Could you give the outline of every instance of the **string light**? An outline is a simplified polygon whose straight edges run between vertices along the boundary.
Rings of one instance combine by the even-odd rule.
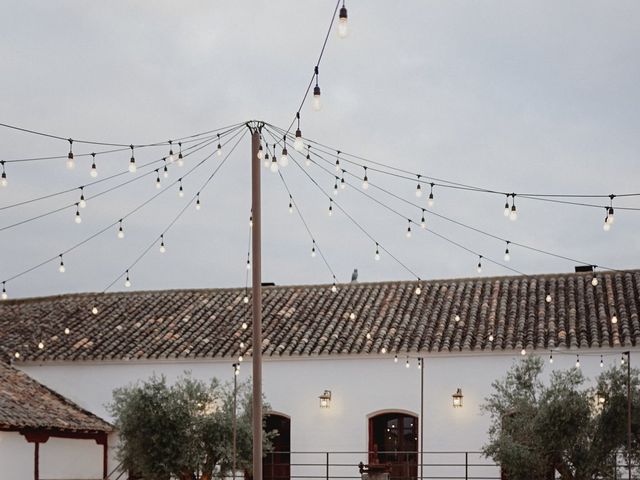
[[[547,303],[551,303],[552,299],[551,295],[549,294],[547,294],[545,298],[545,300]]]
[[[161,184],[161,180],[159,172],[159,170],[156,170],[157,177],[156,180],[155,185],[157,189],[160,189],[162,185]]]
[[[426,221],[425,218],[425,209],[422,209],[422,215],[420,225],[422,229],[426,229],[427,227]]]
[[[196,210],[200,210],[201,208],[200,193],[199,191],[196,195],[196,202],[195,206]]]
[[[311,252],[311,257],[314,258],[315,258],[316,254],[315,240],[313,240],[313,242]]]
[[[0,186],[5,187],[9,186],[8,185],[8,181],[6,172],[5,167],[5,161],[1,161],[0,163],[2,167],[2,172],[0,178]]]
[[[362,184],[362,188],[365,190],[367,190],[369,186],[367,174],[367,168],[368,167],[364,166],[364,175]]]
[[[134,146],[130,145],[131,152],[131,156],[128,169],[130,173],[134,173],[138,170],[137,169],[136,163],[134,155]]]
[[[554,361],[552,352],[550,353],[549,362],[551,364],[553,364]]]
[[[396,353],[394,356],[394,363],[398,363],[398,357]]]
[[[380,256],[379,247],[378,243],[376,241],[376,248],[374,258],[377,262],[378,261],[380,260]]]
[[[182,198],[183,196],[184,198],[184,192],[182,182],[182,178],[178,178],[179,186],[178,196]]]
[[[8,298],[8,294],[6,290],[6,283],[4,280],[2,283],[2,291],[0,295],[0,298],[3,300],[7,300]]]
[[[591,280],[591,285],[595,287],[598,286],[599,282],[597,277],[595,273],[595,266],[594,269],[594,275],[592,279]]]
[[[621,356],[621,365],[625,365],[625,358],[623,353]]]
[[[127,288],[131,287],[131,283],[129,274],[129,270],[127,268],[126,273],[126,277],[124,285]]]
[[[408,219],[408,224],[406,234],[406,238],[411,238],[412,234],[411,227],[411,221],[412,220]]]
[[[330,200],[328,212],[328,215],[331,217],[333,213],[333,199],[330,198],[329,200]]]
[[[335,165],[335,171],[339,173],[341,170],[339,157],[341,152],[340,150],[337,150]]]
[[[512,221],[516,221],[518,217],[517,209],[515,203],[515,198],[516,194],[512,192],[512,203],[509,218]]]
[[[20,353],[16,351],[14,354],[14,357],[17,359],[21,358],[20,357]]]
[[[603,225],[603,230],[606,232],[610,231],[611,227],[611,223],[609,221],[609,215],[608,211],[609,211],[608,207],[605,207],[606,214]]]
[[[483,256],[481,255],[479,255],[479,260],[477,266],[477,272],[480,273],[482,272],[482,260]]]
[[[263,163],[264,167],[268,169],[269,168],[271,164],[270,157],[268,150],[268,148],[264,155],[264,159]],[[261,151],[257,152],[260,153],[260,152]]]
[[[80,192],[79,207],[82,208],[86,208],[86,201],[84,195],[84,187],[81,186],[80,188]]]
[[[165,243],[164,242],[164,238],[163,234],[161,234],[160,239],[161,241],[159,249],[160,253],[165,253],[166,251]]]
[[[372,337],[370,332],[367,332],[366,337],[367,340],[370,340]]]
[[[98,310],[97,306],[94,305],[91,310],[91,312],[93,315],[97,315],[98,314]]]
[[[44,349],[44,345],[45,346],[43,341],[40,341],[37,346],[39,346],[37,347],[41,350]]]
[[[611,323],[613,324],[617,324],[618,322],[618,318],[614,310],[612,317],[611,318]]]
[[[456,314],[454,317],[454,321],[457,322],[459,322],[461,318],[459,315],[460,314]]]
[[[356,314],[353,312],[352,311],[349,315],[349,319],[351,320],[355,320],[356,318]]]
[[[419,371],[422,367],[422,359],[420,358],[418,358],[417,364],[417,368]]]
[[[380,351],[382,355],[383,354],[386,354],[387,352],[387,351],[386,347],[382,347]]]
[[[603,368],[604,367],[603,356],[602,354],[600,357],[600,364],[599,362],[600,368]]]
[[[318,66],[315,66],[314,70],[315,78],[315,84],[313,92],[313,97],[312,104],[314,111],[320,111],[322,107],[321,98],[321,91],[318,83],[319,71]]]
[[[300,113],[298,112],[296,113],[297,123],[297,128],[295,133],[294,148],[296,151],[301,152],[304,150],[304,144],[300,127]]]
[[[525,356],[526,354],[527,353],[525,348],[522,348],[521,353],[520,351],[521,355],[521,356]]]
[[[273,149],[273,155],[270,167],[271,172],[276,173],[278,170],[278,164],[276,156],[276,145],[274,142]]]
[[[222,147],[220,141],[220,135],[218,132],[217,136],[218,138],[217,150],[216,151],[218,157],[222,156]]]
[[[74,220],[76,224],[80,224],[82,221],[81,214],[80,216],[79,204],[76,204],[76,211]]]
[[[417,174],[418,181],[416,188],[415,195],[418,198],[422,197],[422,191],[420,181],[421,175]]]
[[[241,355],[238,356],[238,361],[241,362],[243,361],[243,356]],[[239,365],[237,369],[236,371],[239,371]]]
[[[494,335],[491,333],[488,338],[489,342],[493,342],[494,340]]]
[[[119,222],[119,227],[117,233],[117,238],[122,239],[123,239],[125,235],[124,233],[122,219],[120,219]]]
[[[71,170],[75,168],[75,164],[74,155],[72,149],[73,141],[70,137],[68,140],[69,144],[69,152],[67,158],[66,165],[67,169]]]
[[[178,142],[179,148],[178,159],[177,163],[180,167],[184,165],[184,160],[181,145],[183,144],[180,142]]]
[[[69,335],[70,334],[70,330],[67,326],[64,330],[64,334],[67,335]]]
[[[243,322],[241,326],[242,329],[245,330],[248,328],[248,324],[245,322]]]
[[[279,162],[280,167],[284,167],[288,166],[289,161],[287,148],[286,147],[286,134],[283,138],[283,147],[281,155]]]
[[[507,193],[506,198],[506,200],[504,208],[503,214],[505,217],[509,217],[510,213],[509,195]]]
[[[609,196],[610,200],[610,205],[607,210],[607,223],[612,226],[615,221],[614,211],[613,206],[613,200],[616,196],[612,194]]]
[[[59,265],[58,270],[60,273],[64,273],[66,270],[63,259],[63,255],[61,253],[59,256],[60,261]]]
[[[408,368],[406,369],[410,368],[410,364],[408,356],[405,363],[405,368]]]
[[[343,0],[343,3],[339,13],[339,17],[337,29],[338,36],[343,39],[347,37],[349,32],[348,25],[348,17],[346,8]]]
[[[575,366],[578,370],[580,367],[580,361],[579,354],[576,355],[576,361]]]
[[[266,158],[264,152],[262,145],[260,142],[257,154],[257,158],[260,160],[262,160]]]
[[[430,192],[427,203],[429,207],[433,207],[435,202],[434,197],[433,189],[435,185],[433,184],[435,183],[430,183]]]
[[[336,283],[334,282],[332,285],[331,290],[333,294],[334,292],[334,295],[338,291]]]
[[[175,160],[175,156],[172,147],[172,140],[169,140],[168,142],[170,147],[169,154],[167,158],[170,163],[173,163]]]
[[[346,184],[344,176],[345,170],[342,170],[342,172],[340,182],[340,187],[343,191],[346,187]]]
[[[166,163],[166,159],[164,160],[163,175],[165,179],[168,178],[169,174],[168,167]]]
[[[309,145],[307,145],[307,154],[305,160],[305,164],[308,168],[311,164],[310,149],[312,147]]]
[[[420,295],[422,293],[422,289],[420,284],[418,283],[416,286],[414,291],[415,295]]]
[[[249,221],[249,225],[251,229],[253,226],[253,216],[251,214]]]
[[[336,196],[338,195],[338,183],[339,177],[336,176],[333,190],[333,195]]]
[[[243,302],[244,304],[248,304],[249,300],[249,299],[248,295],[245,294],[244,298],[243,296]],[[241,341],[241,348],[243,348],[243,344]]]
[[[246,269],[249,270],[251,269],[251,264],[250,259],[247,259],[246,265]]]
[[[509,246],[510,242],[508,241],[506,241],[506,246],[504,256],[504,260],[508,262],[509,260],[510,262],[510,255]]]

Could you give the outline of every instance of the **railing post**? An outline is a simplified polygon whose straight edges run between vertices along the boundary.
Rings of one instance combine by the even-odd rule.
[[[329,480],[329,452],[326,452],[326,477],[325,475],[326,480]]]
[[[465,480],[468,480],[468,451],[465,451]]]

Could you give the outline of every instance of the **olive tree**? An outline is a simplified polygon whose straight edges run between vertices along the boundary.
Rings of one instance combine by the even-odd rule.
[[[169,386],[164,376],[154,376],[145,381],[114,390],[113,401],[107,406],[114,417],[119,436],[118,456],[123,468],[133,473],[143,480],[169,480],[175,478],[182,480],[209,480],[215,475],[223,476],[230,472],[233,464],[233,444],[232,440],[234,391],[232,385],[222,384],[215,380],[209,384],[192,378],[187,374]],[[237,388],[237,428],[237,469],[251,473],[252,448],[251,406],[252,402],[250,383],[240,383]],[[263,432],[263,448],[266,453],[272,448],[270,440],[277,432]]]
[[[522,360],[511,368],[504,378],[493,383],[493,391],[481,408],[492,417],[488,442],[483,452],[500,464],[509,480],[546,480],[555,478],[556,473],[564,480],[607,479],[616,477],[616,458],[627,458],[627,369],[615,368],[601,373],[594,387],[585,386],[585,378],[579,368],[552,372],[547,386],[541,380],[544,363],[541,358],[531,357]],[[631,377],[632,405],[632,464],[640,461],[640,413],[639,372],[633,369]]]

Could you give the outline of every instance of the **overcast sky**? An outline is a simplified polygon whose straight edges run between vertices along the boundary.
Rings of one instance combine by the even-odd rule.
[[[412,171],[505,191],[551,193],[616,193],[640,191],[640,54],[640,4],[636,1],[408,1],[348,0],[350,36],[343,41],[332,31],[319,74],[324,108],[317,114],[308,102],[301,111],[303,135],[336,148]],[[304,92],[335,5],[333,1],[113,1],[109,2],[4,0],[0,3],[1,121],[62,136],[129,144],[162,141],[255,118],[288,127]],[[248,135],[202,194],[202,210],[189,209],[167,235],[164,256],[155,246],[131,271],[132,289],[244,286],[250,198]],[[588,262],[619,268],[638,268],[640,212],[616,211],[616,222],[609,233],[602,230],[604,210],[518,199],[519,219],[513,223],[502,216],[504,197],[437,189],[434,211],[506,238]],[[115,227],[65,256],[66,273],[60,274],[54,261],[6,285],[11,297],[102,290],[130,265],[180,210],[220,161],[216,156],[184,180],[185,198],[179,198],[175,186],[125,221],[126,238],[117,240]],[[73,208],[0,232],[0,276],[5,279],[55,255],[110,224],[157,192],[151,175],[89,203],[76,226]],[[375,245],[339,210],[329,219],[327,200],[294,164],[283,172],[319,245],[341,281],[347,281],[357,266],[362,282],[413,278],[385,253],[377,263],[374,259]],[[406,221],[382,209],[350,188],[335,198],[381,244],[424,279],[476,276],[477,257],[420,230],[406,240]],[[278,177],[263,169],[264,230],[263,279],[281,284],[330,283],[331,278],[319,257],[311,258],[311,241],[298,217],[288,213],[288,198]],[[66,171],[64,159],[7,165],[9,187],[0,191],[0,206],[89,183],[89,160],[82,158],[73,172]],[[0,129],[0,159],[67,154],[67,143]],[[473,250],[502,261],[505,244],[429,216],[430,227]],[[527,273],[572,271],[574,263],[512,247],[510,266]],[[79,200],[79,191],[0,212],[0,228]],[[370,174],[369,179],[415,202],[414,183]],[[127,168],[129,152],[99,157],[100,178]],[[419,222],[419,211],[370,189],[376,197]],[[315,166],[307,171],[329,192],[334,181]],[[141,164],[167,154],[164,148],[136,152]],[[511,274],[502,267],[485,262],[482,275]],[[124,181],[122,177],[86,190],[87,196]],[[616,201],[616,205],[640,206],[640,198]],[[189,158],[185,169],[204,156],[204,151]],[[93,148],[77,145],[76,153],[89,153]],[[122,278],[112,289],[124,289]]]

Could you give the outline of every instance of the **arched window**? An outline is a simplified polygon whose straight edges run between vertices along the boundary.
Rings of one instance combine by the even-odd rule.
[[[418,448],[418,417],[406,412],[386,412],[369,417],[369,464],[391,464],[391,480],[398,480],[413,479],[417,478]]]
[[[265,416],[266,432],[275,431],[279,432],[272,440],[273,450],[267,454],[263,460],[263,480],[290,480],[290,452],[291,448],[290,441],[290,418],[273,412]]]

